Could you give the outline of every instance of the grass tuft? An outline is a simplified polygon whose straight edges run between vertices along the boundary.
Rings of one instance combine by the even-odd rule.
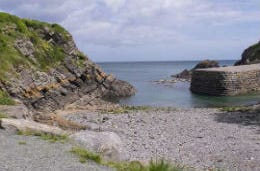
[[[176,166],[172,166],[172,165],[168,163],[163,160],[159,160],[161,161],[152,162],[151,160],[149,167],[148,165],[148,170],[151,171],[182,171],[185,170],[181,167]]]
[[[5,92],[1,90],[0,91],[0,105],[15,105],[15,101]]]
[[[79,161],[82,163],[86,163],[88,161],[86,160],[91,160],[99,164],[101,164],[101,162],[102,160],[100,155],[93,153],[82,148],[78,147],[73,147],[75,148],[72,148],[70,152],[78,156],[79,157]]]
[[[19,141],[18,144],[21,145],[25,145],[28,144],[24,141]]]
[[[66,135],[58,135],[43,133],[38,132],[29,130],[23,131],[19,130],[17,133],[18,135],[31,136],[36,136],[43,140],[49,141],[49,142],[53,143],[57,142],[64,143],[68,141],[68,136]]]
[[[0,119],[4,118],[8,118],[7,114],[3,113],[0,112]]]
[[[86,163],[89,160],[93,161],[99,164],[112,168],[116,169],[118,171],[184,171],[184,167],[174,166],[164,160],[156,161],[157,162],[151,161],[147,166],[142,164],[138,161],[124,162],[109,162],[103,161],[101,156],[98,154],[91,152],[90,152],[85,149],[78,147],[74,147],[70,152],[74,154],[79,157],[79,161],[82,163]]]
[[[230,107],[226,107],[220,108],[221,111],[228,112],[246,112],[250,110],[250,107],[244,106],[232,106]]]
[[[115,114],[130,113],[141,111],[149,111],[153,109],[153,107],[147,106],[126,106],[128,105],[116,108],[106,111],[102,111],[102,113],[108,113]]]
[[[114,168],[118,171],[184,171],[184,167],[174,166],[173,165],[169,163],[164,160],[159,160],[161,161],[150,161],[149,165],[143,165],[139,162],[138,161],[126,162],[111,162],[104,165],[106,165],[110,167]]]

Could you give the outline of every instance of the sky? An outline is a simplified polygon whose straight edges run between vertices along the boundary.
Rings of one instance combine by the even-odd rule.
[[[260,40],[260,0],[61,0],[0,0],[0,11],[7,12],[25,18],[35,19],[59,24],[66,28],[73,36],[79,49],[89,56],[94,61],[168,61],[178,60],[229,59],[239,59],[244,49]]]

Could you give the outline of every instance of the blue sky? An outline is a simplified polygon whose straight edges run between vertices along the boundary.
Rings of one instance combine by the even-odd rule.
[[[250,45],[255,43],[260,40],[260,0],[62,0],[0,0],[0,11],[8,12],[17,15],[21,17],[59,23],[71,32],[79,48],[90,57],[93,61],[141,61],[174,60],[191,60],[214,59],[239,59],[243,50]]]

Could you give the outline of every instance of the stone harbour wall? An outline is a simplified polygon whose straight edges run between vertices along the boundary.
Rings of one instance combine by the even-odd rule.
[[[203,94],[219,96],[230,96],[242,94],[256,91],[260,91],[260,64],[253,64],[251,65],[234,66],[226,67],[215,68],[203,69],[198,69],[194,71],[192,75],[191,86],[190,88],[193,93]]]

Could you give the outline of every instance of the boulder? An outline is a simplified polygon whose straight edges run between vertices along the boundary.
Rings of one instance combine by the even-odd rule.
[[[69,133],[57,127],[47,125],[23,119],[16,119],[2,118],[0,121],[0,127],[5,129],[8,131],[28,131],[34,133],[43,133],[57,135],[66,135]]]
[[[105,161],[121,161],[126,160],[126,154],[123,149],[123,144],[119,136],[116,134],[112,132],[97,132],[85,130],[71,135],[70,138],[74,140],[78,145],[92,152],[100,154]]]
[[[115,80],[111,82],[110,81],[106,81],[106,84],[108,84],[107,88],[104,93],[103,97],[106,99],[113,100],[118,100],[118,99],[123,97],[127,97],[136,93],[136,90],[132,85],[125,81],[121,80]]]

